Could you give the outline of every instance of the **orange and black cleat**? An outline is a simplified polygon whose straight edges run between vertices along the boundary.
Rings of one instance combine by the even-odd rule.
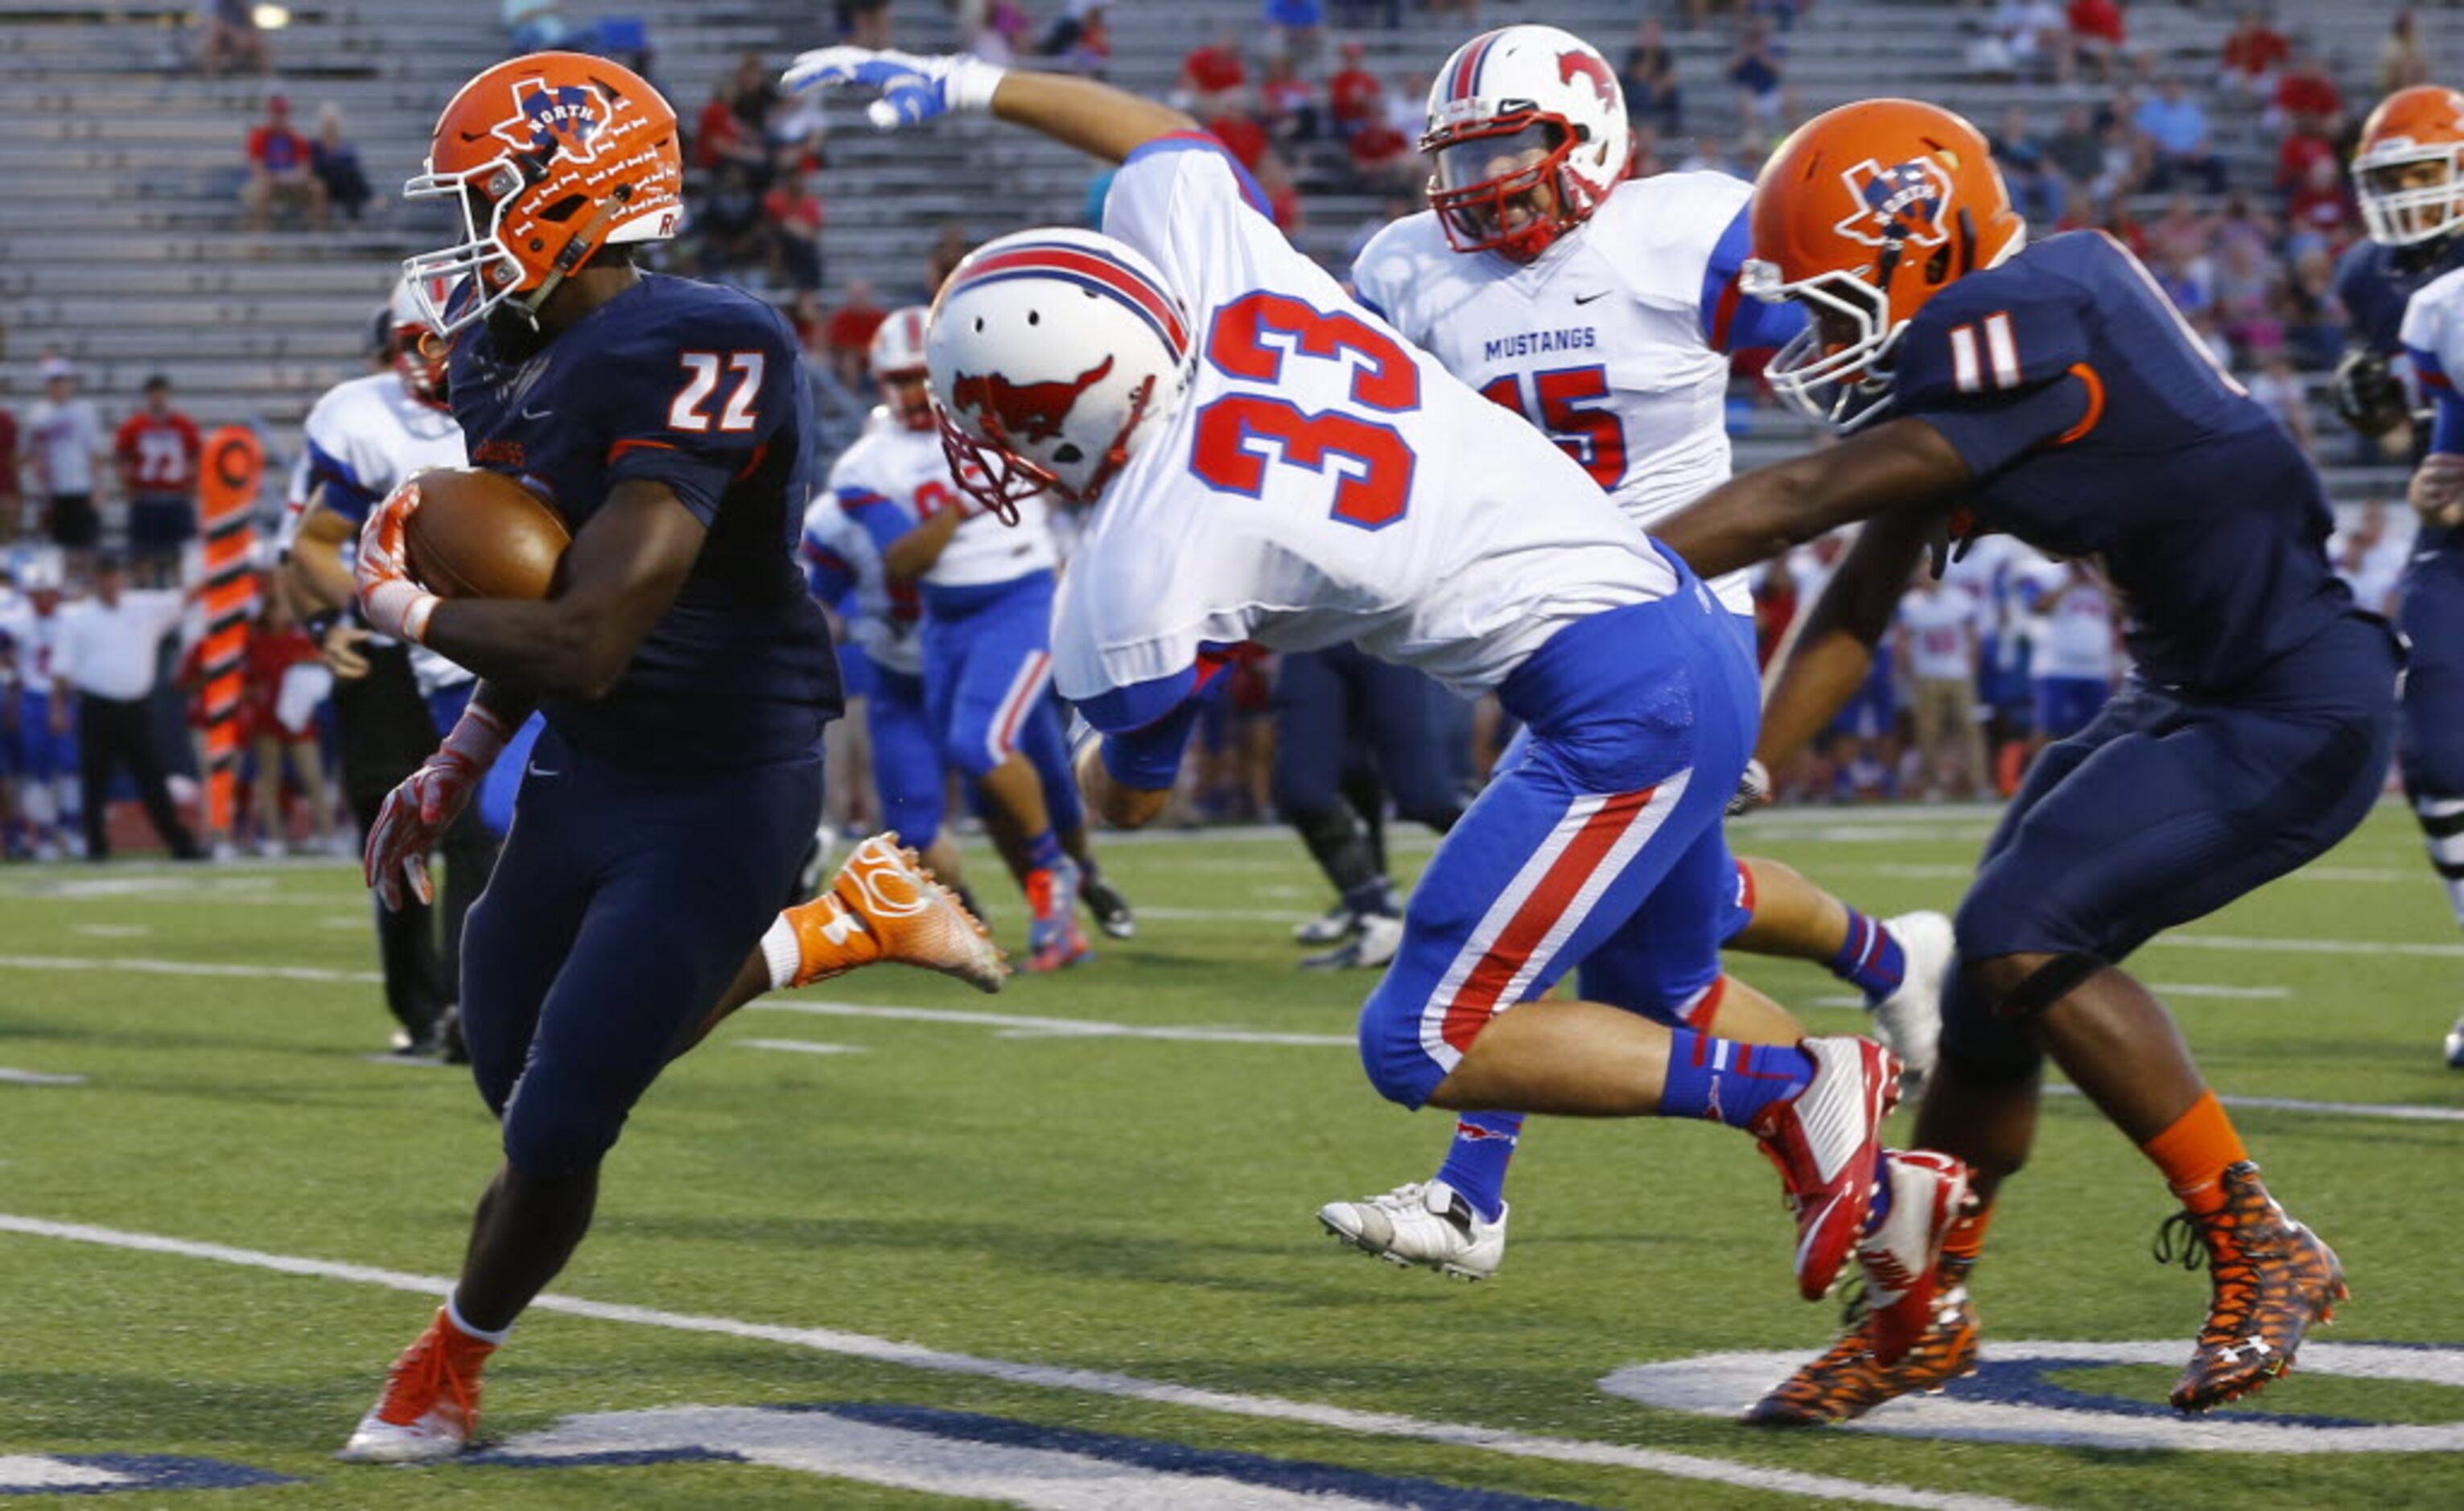
[[[1007,973],[1006,960],[979,921],[924,865],[914,850],[900,847],[894,832],[869,837],[851,851],[828,887],[811,901],[786,909],[761,944],[777,979],[801,987],[879,962],[905,964],[955,976],[987,993],[999,991]]]
[[[1881,1365],[1873,1354],[1873,1316],[1859,1316],[1828,1351],[1803,1367],[1749,1409],[1742,1419],[1749,1425],[1804,1426],[1854,1419],[1886,1401],[1905,1395],[1941,1391],[1951,1381],[1976,1372],[1978,1326],[1965,1281],[1975,1260],[1947,1256],[1940,1260],[1929,1323],[1896,1365]]]
[[[2211,1269],[2212,1290],[2209,1315],[2188,1366],[2168,1397],[2176,1410],[2194,1413],[2255,1392],[2275,1377],[2287,1373],[2309,1327],[2331,1322],[2335,1303],[2350,1295],[2335,1253],[2304,1225],[2289,1217],[2266,1191],[2255,1163],[2242,1160],[2222,1172],[2225,1205],[2208,1215],[2179,1213],[2160,1229],[2155,1250],[2158,1260]]]

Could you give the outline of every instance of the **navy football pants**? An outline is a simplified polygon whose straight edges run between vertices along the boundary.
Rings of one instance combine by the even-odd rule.
[[[1278,734],[1272,791],[1281,819],[1298,827],[1337,805],[1350,742],[1358,735],[1375,755],[1377,773],[1401,816],[1444,833],[1463,813],[1463,804],[1446,753],[1440,747],[1431,699],[1443,695],[1419,672],[1380,662],[1353,646],[1343,646],[1319,651],[1287,653],[1278,660],[1273,700]]]
[[[538,743],[491,886],[470,913],[464,944],[463,1027],[481,1097],[502,1119],[506,1157],[524,1175],[548,1179],[590,1170],[613,1145],[633,1105],[712,1009],[777,914],[819,821],[823,788],[819,755],[763,767],[660,777],[619,768],[573,749],[551,732]]]
[[[2425,836],[2432,863],[2447,886],[2459,924],[2464,924],[2464,539],[2452,533],[2424,531],[2407,573],[2398,623],[2411,645],[2403,695],[2399,759],[2406,789]]]
[[[2170,694],[2134,677],[2087,728],[2043,751],[1989,843],[1956,925],[1962,962],[2024,953],[2084,953],[2117,964],[2158,932],[2196,919],[2300,866],[2334,845],[2365,816],[2386,777],[2392,741],[2398,651],[2383,623],[2354,614],[2267,668],[2229,700]],[[1986,1079],[2015,1078],[2035,1071],[2040,1055],[2021,1023],[2002,1016],[1956,972],[1945,995],[1943,1052]]]

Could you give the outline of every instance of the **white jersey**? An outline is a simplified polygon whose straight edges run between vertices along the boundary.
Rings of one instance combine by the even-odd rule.
[[[1423,210],[1387,226],[1362,251],[1352,273],[1359,296],[1472,388],[1527,417],[1574,457],[1636,524],[1648,527],[1729,479],[1732,457],[1725,422],[1729,360],[1705,335],[1724,316],[1705,306],[1707,276],[1719,243],[1750,197],[1750,186],[1723,173],[1680,172],[1623,182],[1593,216],[1526,266],[1493,252],[1453,252],[1433,211]],[[1749,580],[1742,571],[1713,580],[1714,591],[1733,613],[1754,612]]]
[[[834,492],[825,491],[815,498],[805,514],[801,545],[807,562],[843,573],[850,580],[857,614],[849,627],[850,637],[879,669],[918,677],[922,670],[918,600],[913,586],[893,587],[889,581],[875,535],[848,515]]]
[[[965,501],[953,481],[937,430],[913,430],[898,423],[886,408],[875,408],[865,431],[832,468],[829,487],[845,505],[864,498],[886,500],[905,513],[910,527]],[[1058,558],[1048,523],[1046,500],[1039,494],[1019,502],[1019,524],[1010,527],[986,513],[962,521],[933,566],[920,579],[927,588],[977,587],[1003,582],[1055,568]]]
[[[2068,567],[2057,563],[2039,568],[2033,576],[2035,617],[2032,633],[2031,677],[2112,681],[2118,666],[2112,602],[2106,587],[2092,579],[2074,580]]]
[[[397,374],[387,371],[350,380],[329,390],[312,406],[302,432],[311,466],[324,487],[324,505],[355,523],[363,522],[367,510],[408,477],[429,469],[467,467],[462,431],[450,413],[412,398]],[[424,693],[470,680],[471,672],[426,647],[411,646],[411,667]]]
[[[61,652],[62,619],[58,610],[47,616],[36,612],[30,602],[21,601],[5,620],[0,620],[0,638],[5,638],[11,648],[6,656],[0,656],[0,687],[13,682],[28,693],[49,697],[57,679],[66,673]]]
[[[1966,587],[1939,582],[1907,594],[1902,601],[1897,613],[1907,651],[1910,675],[1915,679],[1966,681],[1975,670],[1976,605]]]
[[[1225,155],[1199,140],[1169,140],[1133,155],[1110,188],[1104,230],[1153,258],[1191,317],[1198,348],[1272,332],[1243,358],[1275,370],[1269,380],[1237,378],[1202,355],[1192,361],[1187,392],[1110,485],[1061,588],[1053,645],[1056,686],[1073,701],[1185,673],[1204,647],[1252,640],[1276,650],[1309,650],[1352,641],[1382,660],[1414,667],[1465,696],[1495,688],[1561,627],[1608,609],[1664,598],[1680,586],[1676,570],[1562,450],[1457,381],[1354,302],[1246,200]],[[1281,434],[1320,442],[1313,465],[1295,464]],[[1250,299],[1249,320],[1218,320],[1226,306]]]
[[[2464,373],[2464,268],[2441,274],[2412,294],[2407,302],[2400,325],[2400,340],[2407,350],[2429,355],[2452,383]]]

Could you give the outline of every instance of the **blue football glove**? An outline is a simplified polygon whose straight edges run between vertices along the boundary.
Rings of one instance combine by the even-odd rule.
[[[877,128],[888,130],[952,113],[979,113],[989,108],[993,93],[1006,70],[972,55],[925,55],[835,45],[801,54],[781,77],[784,88],[795,92],[857,85],[874,90],[880,96],[867,106],[867,117]]]

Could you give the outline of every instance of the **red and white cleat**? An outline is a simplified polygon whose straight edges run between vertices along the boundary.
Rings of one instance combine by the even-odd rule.
[[[1807,1038],[1798,1045],[1815,1062],[1815,1077],[1794,1098],[1769,1106],[1751,1126],[1759,1146],[1778,1170],[1799,1228],[1794,1266],[1801,1296],[1812,1302],[1826,1295],[1854,1248],[1867,1219],[1880,1163],[1881,1122],[1898,1100],[1897,1061],[1875,1041],[1854,1037]]]

